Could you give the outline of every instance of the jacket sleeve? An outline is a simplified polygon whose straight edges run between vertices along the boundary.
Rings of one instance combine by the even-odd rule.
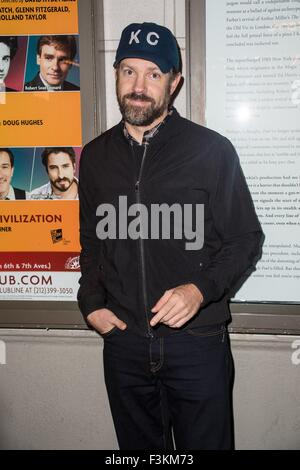
[[[96,235],[96,223],[97,225],[96,214],[95,193],[93,186],[93,167],[91,161],[91,155],[88,147],[84,147],[81,156],[80,162],[79,185],[80,221],[80,234],[81,252],[80,257],[81,277],[79,281],[80,286],[77,297],[79,307],[84,317],[86,317],[95,310],[105,307],[106,303],[106,292],[100,278],[101,268],[100,262],[101,246],[101,242]]]
[[[203,305],[216,301],[225,295],[232,296],[237,287],[248,277],[251,272],[255,270],[255,265],[260,256],[263,239],[263,233],[255,211],[254,205],[234,147],[225,137],[223,142],[218,144],[214,160],[216,164],[215,170],[216,178],[210,196],[209,209],[219,241],[219,247],[214,253],[203,270],[196,272],[192,280],[202,293],[204,298]]]

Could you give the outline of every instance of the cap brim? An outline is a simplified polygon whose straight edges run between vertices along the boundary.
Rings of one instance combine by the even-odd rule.
[[[136,52],[132,51],[128,51],[128,53],[124,53],[117,58],[113,65],[115,69],[117,66],[123,59],[128,58],[135,58],[147,60],[157,65],[161,71],[161,72],[166,73],[170,72],[173,67],[171,64],[160,58],[158,60],[157,56],[146,51],[144,52],[140,51]]]

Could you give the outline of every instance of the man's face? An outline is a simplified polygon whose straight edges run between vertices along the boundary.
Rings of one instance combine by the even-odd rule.
[[[10,65],[10,48],[5,44],[1,42],[0,43],[0,84],[3,84],[6,77],[8,73]]]
[[[11,165],[10,159],[8,154],[4,151],[0,151],[0,197],[4,197],[8,194],[11,180],[13,176],[13,168]]]
[[[125,121],[136,126],[146,126],[150,125],[167,111],[171,96],[175,89],[181,76],[176,76],[175,80],[172,80],[170,73],[166,74],[162,73],[158,66],[154,63],[146,60],[133,58],[129,58],[121,61],[117,72],[116,88],[118,101],[121,113]]]
[[[68,190],[74,181],[75,167],[71,160],[70,156],[67,153],[61,152],[57,154],[51,153],[48,158],[47,170],[50,182],[55,193],[60,192],[64,192]]]
[[[58,49],[53,45],[43,45],[41,51],[41,55],[37,55],[37,63],[40,67],[40,73],[43,78],[49,85],[54,86],[60,86],[66,78],[69,70],[71,66],[70,62],[69,64],[70,59],[68,51],[62,49]]]

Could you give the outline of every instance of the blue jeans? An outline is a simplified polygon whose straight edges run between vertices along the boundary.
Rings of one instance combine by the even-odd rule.
[[[233,364],[226,327],[222,324],[176,332],[167,337],[151,339],[138,336],[128,330],[122,331],[115,329],[104,337],[104,366],[105,380],[112,414],[120,450],[174,450],[172,429],[176,450],[203,450],[232,449],[233,445],[232,406],[232,376]]]

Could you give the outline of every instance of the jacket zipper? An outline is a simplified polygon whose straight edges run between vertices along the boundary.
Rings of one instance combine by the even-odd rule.
[[[154,337],[150,324],[148,316],[148,301],[147,294],[146,279],[145,258],[144,245],[144,241],[143,237],[139,237],[139,247],[140,259],[142,279],[142,291],[144,307],[147,325],[148,336],[152,338]],[[144,162],[146,157],[147,151],[147,147],[148,143],[144,143],[144,150],[143,154],[139,173],[137,181],[135,183],[136,202],[139,206],[141,204],[140,185],[143,170]],[[141,228],[142,230],[142,225]]]

